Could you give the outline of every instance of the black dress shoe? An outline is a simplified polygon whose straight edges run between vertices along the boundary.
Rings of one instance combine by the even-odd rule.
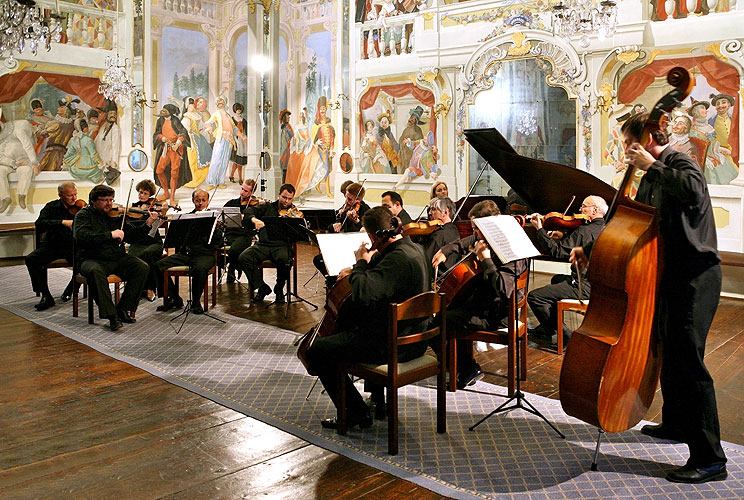
[[[128,324],[135,323],[136,319],[131,316],[129,311],[123,310],[121,309],[117,309],[118,318],[124,323],[130,323]]]
[[[41,311],[51,308],[55,305],[55,301],[51,295],[43,295],[39,303],[34,306],[36,310]]]
[[[363,416],[354,418],[350,416],[347,420],[347,427],[351,427],[358,426],[362,429],[368,428],[372,426],[373,422],[370,412],[366,412]],[[338,429],[338,422],[336,416],[328,419],[321,419],[321,427],[328,429]]]
[[[286,299],[284,295],[282,294],[277,294],[274,303],[277,304],[284,304],[286,303]]]
[[[122,328],[123,324],[121,320],[120,320],[118,316],[115,316],[109,319],[111,332],[112,331],[116,331]]]
[[[473,385],[477,381],[483,378],[483,373],[481,368],[479,364],[476,363],[468,370],[457,374],[457,389],[463,389],[468,386]]]
[[[709,481],[719,481],[727,478],[727,472],[725,463],[720,463],[707,466],[694,466],[686,465],[672,470],[666,473],[666,480],[679,483],[701,483]]]
[[[156,308],[157,311],[164,312],[168,311],[172,309],[177,309],[183,306],[183,300],[179,297],[175,298],[169,297],[168,301],[164,304]]]
[[[663,424],[646,424],[641,429],[641,433],[657,439],[661,439],[672,440],[681,442],[685,442],[684,434],[682,431]]]
[[[205,311],[200,303],[196,302],[192,306],[190,310],[192,314],[199,315],[204,314]]]
[[[272,290],[271,289],[268,285],[264,284],[258,288],[258,289],[255,296],[254,297],[251,301],[252,302],[259,302],[263,301],[266,296],[270,294]]]

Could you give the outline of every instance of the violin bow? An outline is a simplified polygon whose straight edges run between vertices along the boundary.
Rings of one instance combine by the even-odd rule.
[[[362,192],[363,186],[367,179],[365,178],[362,182],[360,186],[360,188],[358,192],[355,196],[352,205],[356,203],[359,197],[359,196]],[[342,228],[345,223],[348,217],[348,216],[350,209],[346,210],[344,218],[341,224]]]
[[[576,197],[577,196],[573,195],[567,207],[563,213],[564,217],[566,215],[574,201],[575,201]]]
[[[120,230],[124,231],[124,226],[126,219],[127,214],[128,212],[128,208],[129,202],[131,198],[131,193],[133,185],[133,180],[135,179],[130,179],[130,186],[128,191],[128,195],[124,210],[124,212],[121,225]],[[120,245],[124,245],[124,238],[122,238]]]
[[[474,190],[478,182],[488,166],[490,166],[488,161],[486,161],[480,171],[478,175],[470,188],[470,189],[465,198],[456,212],[452,218],[452,222],[456,220],[460,212],[465,205],[465,203],[470,196]]]

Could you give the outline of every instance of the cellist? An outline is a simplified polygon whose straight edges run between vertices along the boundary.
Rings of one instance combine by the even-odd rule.
[[[484,271],[471,279],[478,280],[469,290],[468,297],[457,297],[456,305],[447,309],[447,318],[448,332],[454,332],[458,329],[471,330],[491,330],[500,327],[502,322],[508,315],[508,300],[513,292],[517,277],[527,269],[527,260],[519,260],[506,264],[501,264],[492,254],[491,250],[483,235],[472,221],[477,218],[500,215],[499,207],[491,200],[485,200],[475,204],[468,214],[473,228],[474,234],[445,245],[433,257],[431,266],[436,267],[454,254],[461,258],[471,252]],[[457,342],[457,387],[461,389],[473,384],[484,376],[481,367],[474,359],[472,351],[472,342]],[[452,304],[454,297],[447,297],[447,302]]]
[[[720,434],[713,380],[704,364],[704,355],[706,338],[718,304],[721,287],[721,272],[713,210],[704,175],[693,159],[668,147],[668,133],[663,130],[653,130],[645,147],[641,145],[649,112],[632,115],[622,126],[626,163],[646,172],[640,183],[635,200],[656,207],[665,254],[665,267],[659,284],[658,305],[656,319],[657,331],[662,344],[661,389],[663,398],[662,423],[658,425],[645,425],[640,431],[655,438],[686,442],[691,455],[686,464],[666,473],[667,481],[693,483],[724,479],[726,475],[726,457],[720,443]],[[572,250],[571,259],[585,265],[591,248],[579,247]]]

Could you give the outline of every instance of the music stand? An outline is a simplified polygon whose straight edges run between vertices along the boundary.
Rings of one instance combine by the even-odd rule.
[[[217,215],[213,212],[197,212],[192,214],[181,214],[173,217],[169,224],[168,231],[163,246],[165,248],[180,248],[187,247],[191,239],[191,234],[199,234],[210,233],[210,242],[216,225]],[[182,323],[176,330],[176,334],[179,334],[189,316],[192,304],[191,268],[188,275],[188,298],[185,304],[184,309],[180,314],[169,320],[169,323],[174,321],[184,315]],[[222,323],[226,322],[205,312],[203,315]]]
[[[293,244],[303,241],[312,241],[317,245],[317,238],[315,234],[307,228],[306,221],[302,218],[288,217],[262,217],[267,233],[270,240],[284,242],[289,249],[290,257],[290,263],[294,263],[295,259]],[[289,307],[293,301],[292,298],[298,299],[293,302],[301,301],[311,306],[317,311],[318,306],[301,297],[297,294],[297,290],[292,291],[292,284],[293,280],[288,275],[287,282],[286,303],[287,307],[284,318],[288,317]]]
[[[221,245],[219,254],[221,258],[223,258],[222,249],[227,246],[227,229],[243,229],[241,207],[237,206],[226,206],[219,209],[214,210],[218,215],[218,224],[223,228]],[[218,262],[218,284],[221,284],[225,273]],[[226,272],[229,265],[226,258],[222,261]]]

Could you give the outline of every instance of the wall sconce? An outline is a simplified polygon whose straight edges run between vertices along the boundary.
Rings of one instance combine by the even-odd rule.
[[[143,108],[145,107],[150,108],[155,108],[159,102],[155,93],[153,93],[152,99],[148,101],[146,93],[140,91],[137,96],[136,102]]]
[[[586,104],[584,104],[583,109],[591,115],[594,115],[598,113],[607,114],[613,103],[613,99],[615,96],[615,92],[613,87],[609,82],[604,82],[600,87],[593,105],[592,103],[591,95]]]
[[[335,101],[329,103],[328,106],[331,109],[336,110],[340,109],[343,103],[342,101],[345,100],[349,101],[349,97],[344,94],[340,93],[337,97]]]
[[[443,93],[441,97],[440,102],[434,106],[434,114],[436,118],[442,117],[446,117],[451,107],[452,99],[447,93]]]

